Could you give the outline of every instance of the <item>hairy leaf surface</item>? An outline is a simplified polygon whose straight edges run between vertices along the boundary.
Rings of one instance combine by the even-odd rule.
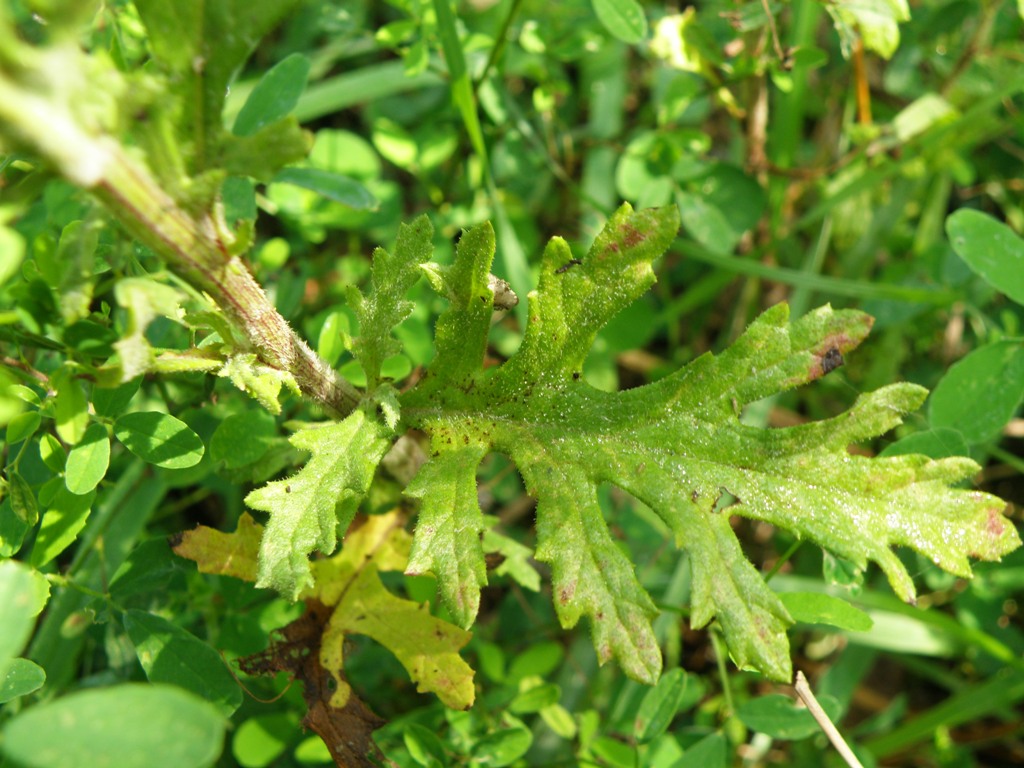
[[[351,522],[360,501],[368,489],[377,465],[389,445],[386,428],[357,409],[341,422],[308,427],[294,434],[289,440],[295,448],[311,452],[312,456],[299,472],[290,478],[270,483],[250,493],[245,500],[250,507],[270,514],[260,549],[257,586],[273,588],[294,600],[312,581],[308,556],[314,549],[330,555],[335,549],[338,530],[345,531]]]
[[[433,229],[427,216],[421,216],[410,224],[400,225],[394,255],[381,248],[374,249],[370,293],[366,296],[353,286],[349,286],[346,297],[359,322],[359,334],[354,343],[353,353],[366,373],[368,390],[372,392],[380,379],[381,366],[386,358],[402,351],[402,347],[392,335],[393,328],[407,318],[414,309],[414,304],[405,297],[409,290],[423,274],[419,266],[431,256]]]
[[[730,525],[731,514],[763,520],[812,540],[863,567],[875,560],[903,600],[914,599],[914,583],[891,547],[909,546],[955,574],[970,575],[969,556],[994,560],[1020,543],[1014,528],[1002,517],[1003,501],[988,494],[949,487],[978,471],[968,458],[931,459],[917,455],[870,459],[848,453],[847,445],[882,434],[923,401],[925,390],[902,383],[860,397],[850,410],[834,418],[785,429],[757,429],[740,419],[745,405],[828,374],[868,333],[872,320],[863,313],[822,307],[790,325],[784,304],[767,311],[729,348],[718,356],[707,354],[659,382],[616,394],[595,390],[581,378],[582,366],[598,330],[655,282],[650,263],[669,246],[679,225],[676,208],[638,211],[622,206],[583,259],[575,259],[566,242],[555,237],[544,251],[539,288],[530,295],[529,324],[521,349],[500,368],[481,368],[489,325],[491,298],[486,279],[495,247],[488,225],[466,232],[440,287],[452,303],[437,323],[437,355],[426,376],[401,399],[403,421],[430,434],[432,455],[408,489],[423,501],[409,568],[435,573],[446,605],[462,625],[473,622],[486,575],[479,535],[484,525],[475,490],[477,464],[491,450],[510,455],[537,501],[537,559],[551,563],[555,606],[564,627],[588,616],[601,661],[614,657],[637,679],[654,681],[662,663],[650,622],[656,608],[605,523],[596,495],[600,483],[613,483],[651,507],[673,531],[677,544],[690,554],[693,574],[692,622],[697,628],[718,619],[737,665],[757,668],[778,680],[792,677],[785,630],[792,618],[743,553]]]

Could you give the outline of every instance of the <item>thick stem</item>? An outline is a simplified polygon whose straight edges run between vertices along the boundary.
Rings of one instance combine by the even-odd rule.
[[[79,124],[66,104],[36,94],[0,74],[0,136],[10,137],[34,150],[72,182],[94,194],[132,235],[162,257],[175,272],[209,295],[237,329],[264,363],[293,375],[303,394],[341,416],[351,412],[360,399],[359,391],[342,378],[299,337],[271,303],[242,260],[226,251],[210,214],[194,215],[183,209],[159,185],[148,169],[107,136],[96,136]]]
[[[155,182],[146,170],[116,147],[99,184],[92,190],[130,233],[161,256],[181,275],[208,294],[246,338],[263,361],[294,376],[304,394],[338,414],[349,413],[360,400],[359,392],[313,352],[280,315],[240,258],[229,254],[221,242],[211,217],[194,218],[181,209]]]

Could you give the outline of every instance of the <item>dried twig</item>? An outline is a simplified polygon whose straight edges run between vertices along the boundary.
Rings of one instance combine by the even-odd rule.
[[[819,703],[813,693],[805,676],[801,670],[796,673],[796,680],[794,685],[796,692],[823,731],[850,768],[863,768],[863,766]]]

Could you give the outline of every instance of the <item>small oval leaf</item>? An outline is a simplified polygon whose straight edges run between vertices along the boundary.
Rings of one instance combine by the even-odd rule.
[[[306,85],[310,67],[310,60],[302,54],[293,53],[265,73],[250,94],[236,118],[232,131],[237,136],[250,136],[265,126],[288,115],[295,107]]]
[[[110,443],[106,426],[94,422],[86,430],[81,441],[70,451],[65,466],[65,484],[70,492],[77,495],[86,494],[93,490],[104,476],[109,465]]]
[[[954,251],[966,262],[971,269],[993,287],[1019,304],[1024,304],[1024,240],[1007,225],[982,212],[969,209],[960,209],[946,219],[946,231]]]
[[[201,460],[204,452],[203,441],[185,423],[170,415],[158,412],[139,412],[124,415],[117,419],[114,426],[115,435],[130,451],[145,461],[169,469],[179,469],[193,466]]]
[[[593,0],[593,7],[600,22],[613,36],[628,44],[636,44],[642,42],[647,34],[647,22],[641,5],[635,0]]]
[[[123,619],[125,628],[135,648],[140,662],[149,680],[155,683],[169,683],[190,691],[216,705],[226,715],[230,715],[241,703],[241,690],[217,652],[209,645],[182,628],[157,615],[132,608],[126,612]]]
[[[929,419],[933,427],[956,429],[971,445],[984,442],[997,436],[1008,421],[1012,418],[1024,395],[1024,344],[1005,340],[975,350],[950,367],[933,391],[929,403]]]
[[[379,202],[371,192],[360,182],[348,176],[315,168],[305,168],[291,167],[282,170],[274,178],[272,182],[290,184],[315,192],[323,197],[356,210],[374,210],[379,206]]]
[[[122,768],[202,768],[213,765],[222,749],[225,720],[214,706],[179,688],[163,685],[125,684],[107,688],[81,691],[29,709],[9,721],[3,731],[5,756],[24,768],[78,768],[89,765],[104,765]]]
[[[24,658],[15,658],[10,663],[5,674],[0,675],[0,705],[39,689],[45,681],[46,677],[44,670],[32,661]]]

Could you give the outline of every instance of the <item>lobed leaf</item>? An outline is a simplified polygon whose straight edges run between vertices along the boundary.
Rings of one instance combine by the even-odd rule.
[[[766,311],[726,352],[705,355],[657,383],[618,393],[596,391],[582,380],[581,369],[598,329],[654,283],[651,262],[671,243],[680,222],[675,208],[634,212],[626,205],[613,216],[584,259],[575,259],[565,242],[555,237],[544,252],[538,289],[530,295],[528,327],[520,350],[501,367],[481,370],[490,316],[486,280],[494,245],[485,226],[466,233],[441,287],[453,302],[437,321],[438,354],[426,377],[402,397],[402,419],[430,435],[433,455],[410,485],[409,493],[424,500],[411,567],[437,574],[443,600],[461,623],[471,623],[484,577],[479,532],[483,524],[475,494],[475,469],[488,450],[503,452],[517,464],[530,493],[537,497],[537,559],[551,563],[555,607],[566,628],[588,616],[600,660],[615,657],[633,677],[655,680],[662,663],[650,622],[656,608],[608,530],[596,497],[599,484],[612,483],[651,507],[673,531],[677,545],[690,552],[693,573],[692,622],[697,628],[718,619],[737,665],[755,667],[778,680],[792,677],[785,630],[793,618],[742,553],[729,521],[732,514],[763,520],[814,541],[861,567],[878,562],[903,600],[914,600],[913,582],[892,547],[909,546],[954,574],[970,576],[969,556],[993,560],[1019,545],[1017,533],[1002,515],[1003,501],[987,494],[948,487],[971,476],[978,468],[969,458],[932,459],[918,455],[869,458],[848,454],[847,445],[883,434],[924,401],[925,390],[902,383],[862,396],[849,411],[834,418],[785,429],[758,429],[742,423],[743,406],[830,373],[868,333],[872,320],[860,312],[823,307],[791,324],[784,304]]]
[[[355,313],[359,324],[359,335],[354,339],[353,352],[366,374],[368,390],[372,392],[380,381],[382,365],[385,359],[402,351],[402,347],[392,335],[393,329],[413,312],[414,304],[405,298],[411,287],[423,275],[420,266],[431,256],[433,228],[425,214],[409,224],[400,225],[394,255],[378,247],[373,254],[370,293],[365,297],[353,286],[347,292],[348,303]]]
[[[270,514],[260,549],[257,586],[273,588],[294,600],[305,587],[312,583],[308,556],[315,548],[328,555],[333,552],[337,542],[337,531],[347,529],[373,478],[376,467],[389,445],[386,428],[357,409],[341,422],[308,427],[294,434],[290,440],[294,447],[312,453],[311,458],[299,472],[290,478],[270,483],[250,493],[245,500],[247,506]]]

